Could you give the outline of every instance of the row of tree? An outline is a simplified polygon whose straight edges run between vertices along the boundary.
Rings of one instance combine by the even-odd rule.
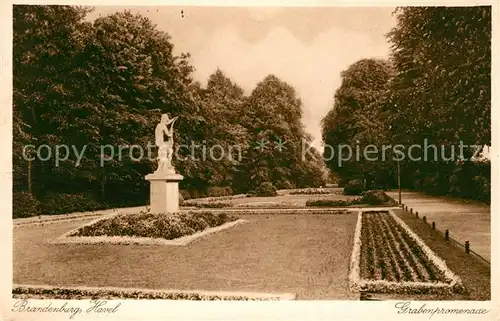
[[[111,157],[101,167],[101,146],[144,146],[153,141],[154,128],[163,112],[179,117],[176,126],[176,144],[218,146],[218,150],[228,151],[233,146],[239,146],[242,158],[207,159],[197,154],[197,158],[185,157],[192,152],[188,149],[179,150],[181,158],[173,160],[177,171],[185,176],[180,186],[198,196],[215,186],[230,186],[234,192],[246,192],[265,182],[271,182],[279,188],[288,187],[315,186],[324,184],[324,167],[319,154],[315,152],[303,159],[301,151],[302,141],[311,142],[301,123],[302,105],[293,88],[273,75],[265,77],[247,97],[241,88],[219,70],[210,76],[206,87],[193,80],[194,67],[189,63],[189,54],[175,55],[169,34],[156,28],[149,19],[126,11],[88,21],[85,16],[93,9],[86,7],[64,6],[31,6],[19,5],[14,7],[13,143],[14,187],[16,191],[27,190],[37,198],[43,201],[56,194],[77,195],[83,193],[114,205],[139,204],[147,201],[149,187],[143,176],[153,171],[156,165],[148,158],[136,159],[124,156],[121,160]],[[85,148],[82,160],[77,165],[77,159],[72,157],[56,166],[54,159],[27,161],[22,149],[28,144],[49,146],[66,145],[80,151]],[[279,141],[286,141],[285,149],[279,150],[269,146],[261,150],[255,149],[258,141]],[[195,153],[202,153],[204,149],[198,148]]]
[[[366,179],[369,185],[396,186],[397,161],[400,160],[402,187],[414,188],[437,194],[450,194],[490,201],[490,164],[458,160],[460,145],[491,145],[491,7],[404,7],[396,9],[397,25],[387,35],[392,48],[390,60],[364,59],[355,63],[342,73],[342,86],[336,90],[334,106],[323,119],[322,132],[324,143],[333,146],[346,144],[363,148],[370,144],[380,147],[402,144],[406,149],[406,156],[410,145],[434,145],[438,147],[436,159],[431,148],[427,159],[416,160],[425,154],[424,149],[416,148],[411,152],[414,159],[401,160],[393,154],[384,160],[373,161],[352,159],[341,164],[335,158],[328,162],[328,166],[343,181],[356,178]],[[444,149],[445,158],[449,158],[455,148],[455,159],[446,160],[441,156],[441,145]],[[464,158],[469,159],[475,151],[471,149],[465,149]]]

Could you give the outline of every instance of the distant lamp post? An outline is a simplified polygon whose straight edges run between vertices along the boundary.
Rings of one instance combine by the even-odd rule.
[[[402,203],[401,190],[401,175],[400,166],[400,162],[398,159],[397,164],[397,169],[398,189],[399,205],[403,204]]]

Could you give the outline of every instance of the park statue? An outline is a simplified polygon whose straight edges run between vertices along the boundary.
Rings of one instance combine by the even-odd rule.
[[[170,119],[169,115],[163,114],[160,121],[156,127],[155,132],[155,143],[158,148],[158,167],[155,172],[147,175],[144,178],[150,182],[150,211],[153,213],[174,213],[179,211],[179,182],[183,180],[183,176],[176,173],[172,163],[172,159],[174,148],[174,132],[173,127],[177,117]]]
[[[161,120],[156,127],[155,132],[155,143],[158,148],[158,167],[155,173],[160,173],[175,172],[172,163],[174,136],[173,126],[178,116],[170,119],[168,114],[164,114],[161,116]]]

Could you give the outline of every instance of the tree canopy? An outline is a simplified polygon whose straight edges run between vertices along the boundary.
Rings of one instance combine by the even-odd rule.
[[[454,148],[458,152],[460,145],[491,145],[491,7],[476,6],[472,7],[401,7],[394,12],[398,24],[386,35],[392,47],[389,63],[383,63],[384,68],[377,68],[374,60],[364,59],[353,64],[342,75],[342,86],[336,90],[334,106],[322,121],[323,139],[326,144],[351,144],[359,140],[361,145],[372,142],[380,148],[382,144],[402,144],[407,148],[412,145],[437,145],[437,157],[419,161],[407,160],[401,162],[403,186],[435,193],[457,195],[489,200],[490,173],[485,164],[464,163],[455,158],[451,161],[442,156],[441,148],[449,158]],[[327,164],[340,177],[346,179],[357,178],[374,179],[373,173],[384,174],[377,180],[394,184],[394,164],[375,162],[355,161],[340,168],[332,161]],[[465,148],[464,158],[469,158],[473,151]],[[416,149],[415,158],[426,153],[421,149]]]
[[[245,192],[266,181],[279,186],[311,184],[322,184],[321,163],[309,157],[302,161],[299,150],[301,139],[308,139],[301,122],[302,104],[292,87],[275,76],[267,76],[247,97],[241,87],[219,70],[214,71],[204,87],[194,79],[189,53],[174,55],[174,45],[168,33],[159,29],[146,17],[126,11],[103,16],[91,21],[85,20],[92,7],[38,5],[15,5],[14,10],[14,36],[13,151],[15,190],[26,190],[32,187],[33,194],[42,201],[55,194],[85,194],[97,199],[104,206],[147,203],[149,186],[143,177],[155,169],[155,155],[137,155],[132,146],[140,146],[146,151],[147,144],[153,141],[154,127],[164,112],[178,117],[175,141],[178,146],[196,147],[193,156],[190,148],[180,148],[173,165],[185,178],[180,187],[201,196],[212,187],[230,187],[235,191]],[[22,155],[25,145],[46,145],[53,150],[59,145],[70,146],[69,158],[56,165],[53,159],[27,161]],[[272,146],[259,152],[253,147],[262,139],[287,141],[281,153]],[[84,156],[79,161],[71,150],[72,146]],[[103,160],[100,155],[104,150],[107,157]]]

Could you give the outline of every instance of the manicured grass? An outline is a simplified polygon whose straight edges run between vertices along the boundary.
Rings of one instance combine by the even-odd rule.
[[[350,254],[353,246],[353,235],[357,218],[356,214],[332,215],[325,214],[287,215],[270,214],[239,216],[249,222],[183,247],[179,247],[96,244],[85,245],[77,244],[46,244],[51,240],[84,223],[80,221],[14,229],[14,245],[13,258],[14,284],[65,286],[112,287],[219,291],[238,291],[280,293],[297,293],[297,299],[358,299],[358,294],[351,292],[348,287],[348,274]]]
[[[445,241],[442,235],[437,232],[432,230],[429,225],[422,220],[402,210],[394,210],[397,216],[401,218],[437,255],[445,261],[448,268],[460,277],[466,289],[465,293],[458,294],[454,293],[435,295],[420,295],[408,296],[414,300],[491,300],[491,275],[490,266],[480,261],[471,255],[465,253],[464,249],[457,246],[454,243]],[[405,299],[409,298],[406,295]],[[402,297],[397,298],[402,299]]]

